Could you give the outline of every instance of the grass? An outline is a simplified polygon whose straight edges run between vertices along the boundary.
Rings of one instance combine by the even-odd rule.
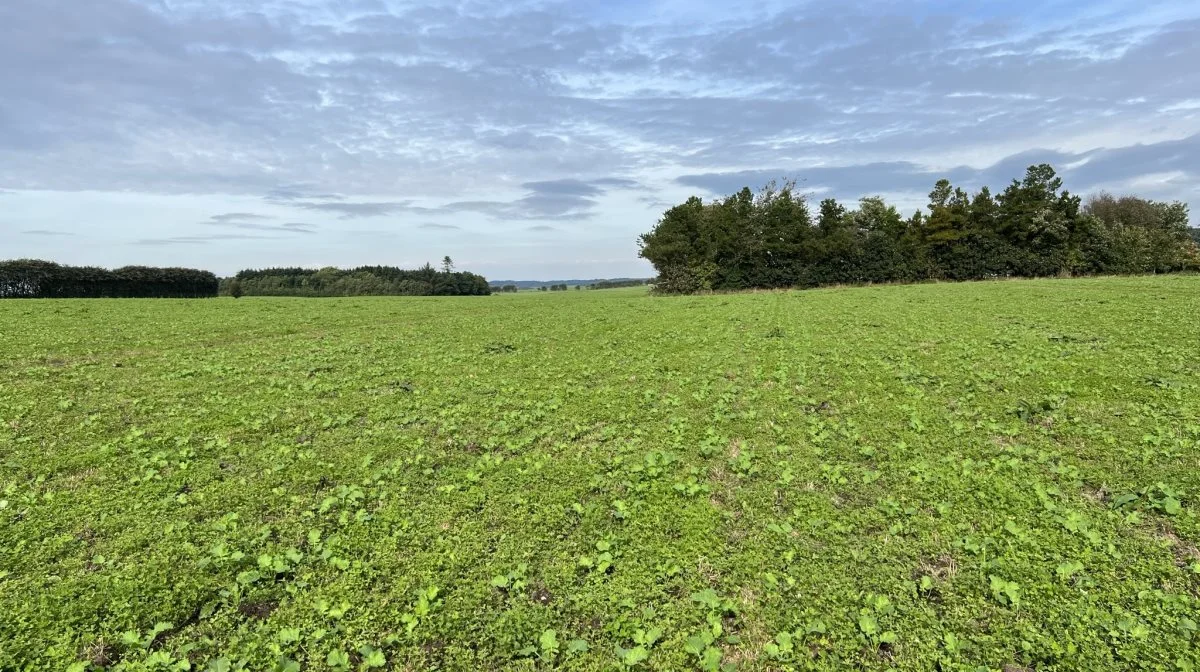
[[[467,298],[13,301],[0,304],[0,670],[644,669],[1190,670],[1197,666],[1200,601],[1200,276],[904,286],[653,299],[638,289]]]

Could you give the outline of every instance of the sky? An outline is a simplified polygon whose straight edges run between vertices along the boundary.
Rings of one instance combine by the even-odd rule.
[[[1200,204],[1200,2],[1088,1],[778,2],[774,0],[611,0],[603,2],[320,0],[8,0],[0,3],[0,258],[43,258],[71,264],[190,266],[229,275],[243,268],[380,264],[410,267],[452,256],[457,266],[496,279],[562,279],[653,275],[637,254],[637,235],[650,229],[665,209],[695,194],[707,199],[774,179],[793,179],[814,199],[883,195],[907,212],[921,206],[936,179],[947,176],[964,187],[1002,187],[1032,163],[1051,162],[1076,194],[1106,191]]]

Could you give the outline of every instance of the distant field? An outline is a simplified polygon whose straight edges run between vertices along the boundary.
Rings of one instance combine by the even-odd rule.
[[[644,289],[436,298],[6,301],[0,311],[0,670],[647,669],[1192,670],[1200,661],[1200,276],[925,285],[668,298],[647,297]]]

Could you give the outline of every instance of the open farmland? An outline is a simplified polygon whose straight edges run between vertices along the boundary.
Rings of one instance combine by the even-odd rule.
[[[1190,670],[1200,663],[1200,276],[926,285],[656,298],[640,289],[443,298],[8,301],[0,314],[0,669],[247,670],[398,669],[631,669]]]

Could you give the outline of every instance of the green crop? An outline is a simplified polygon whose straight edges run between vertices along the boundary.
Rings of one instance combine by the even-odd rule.
[[[682,670],[1191,670],[1200,664],[1200,277],[1184,276],[900,286],[651,298],[644,288],[441,298],[6,301],[0,308],[0,669],[5,670]]]

